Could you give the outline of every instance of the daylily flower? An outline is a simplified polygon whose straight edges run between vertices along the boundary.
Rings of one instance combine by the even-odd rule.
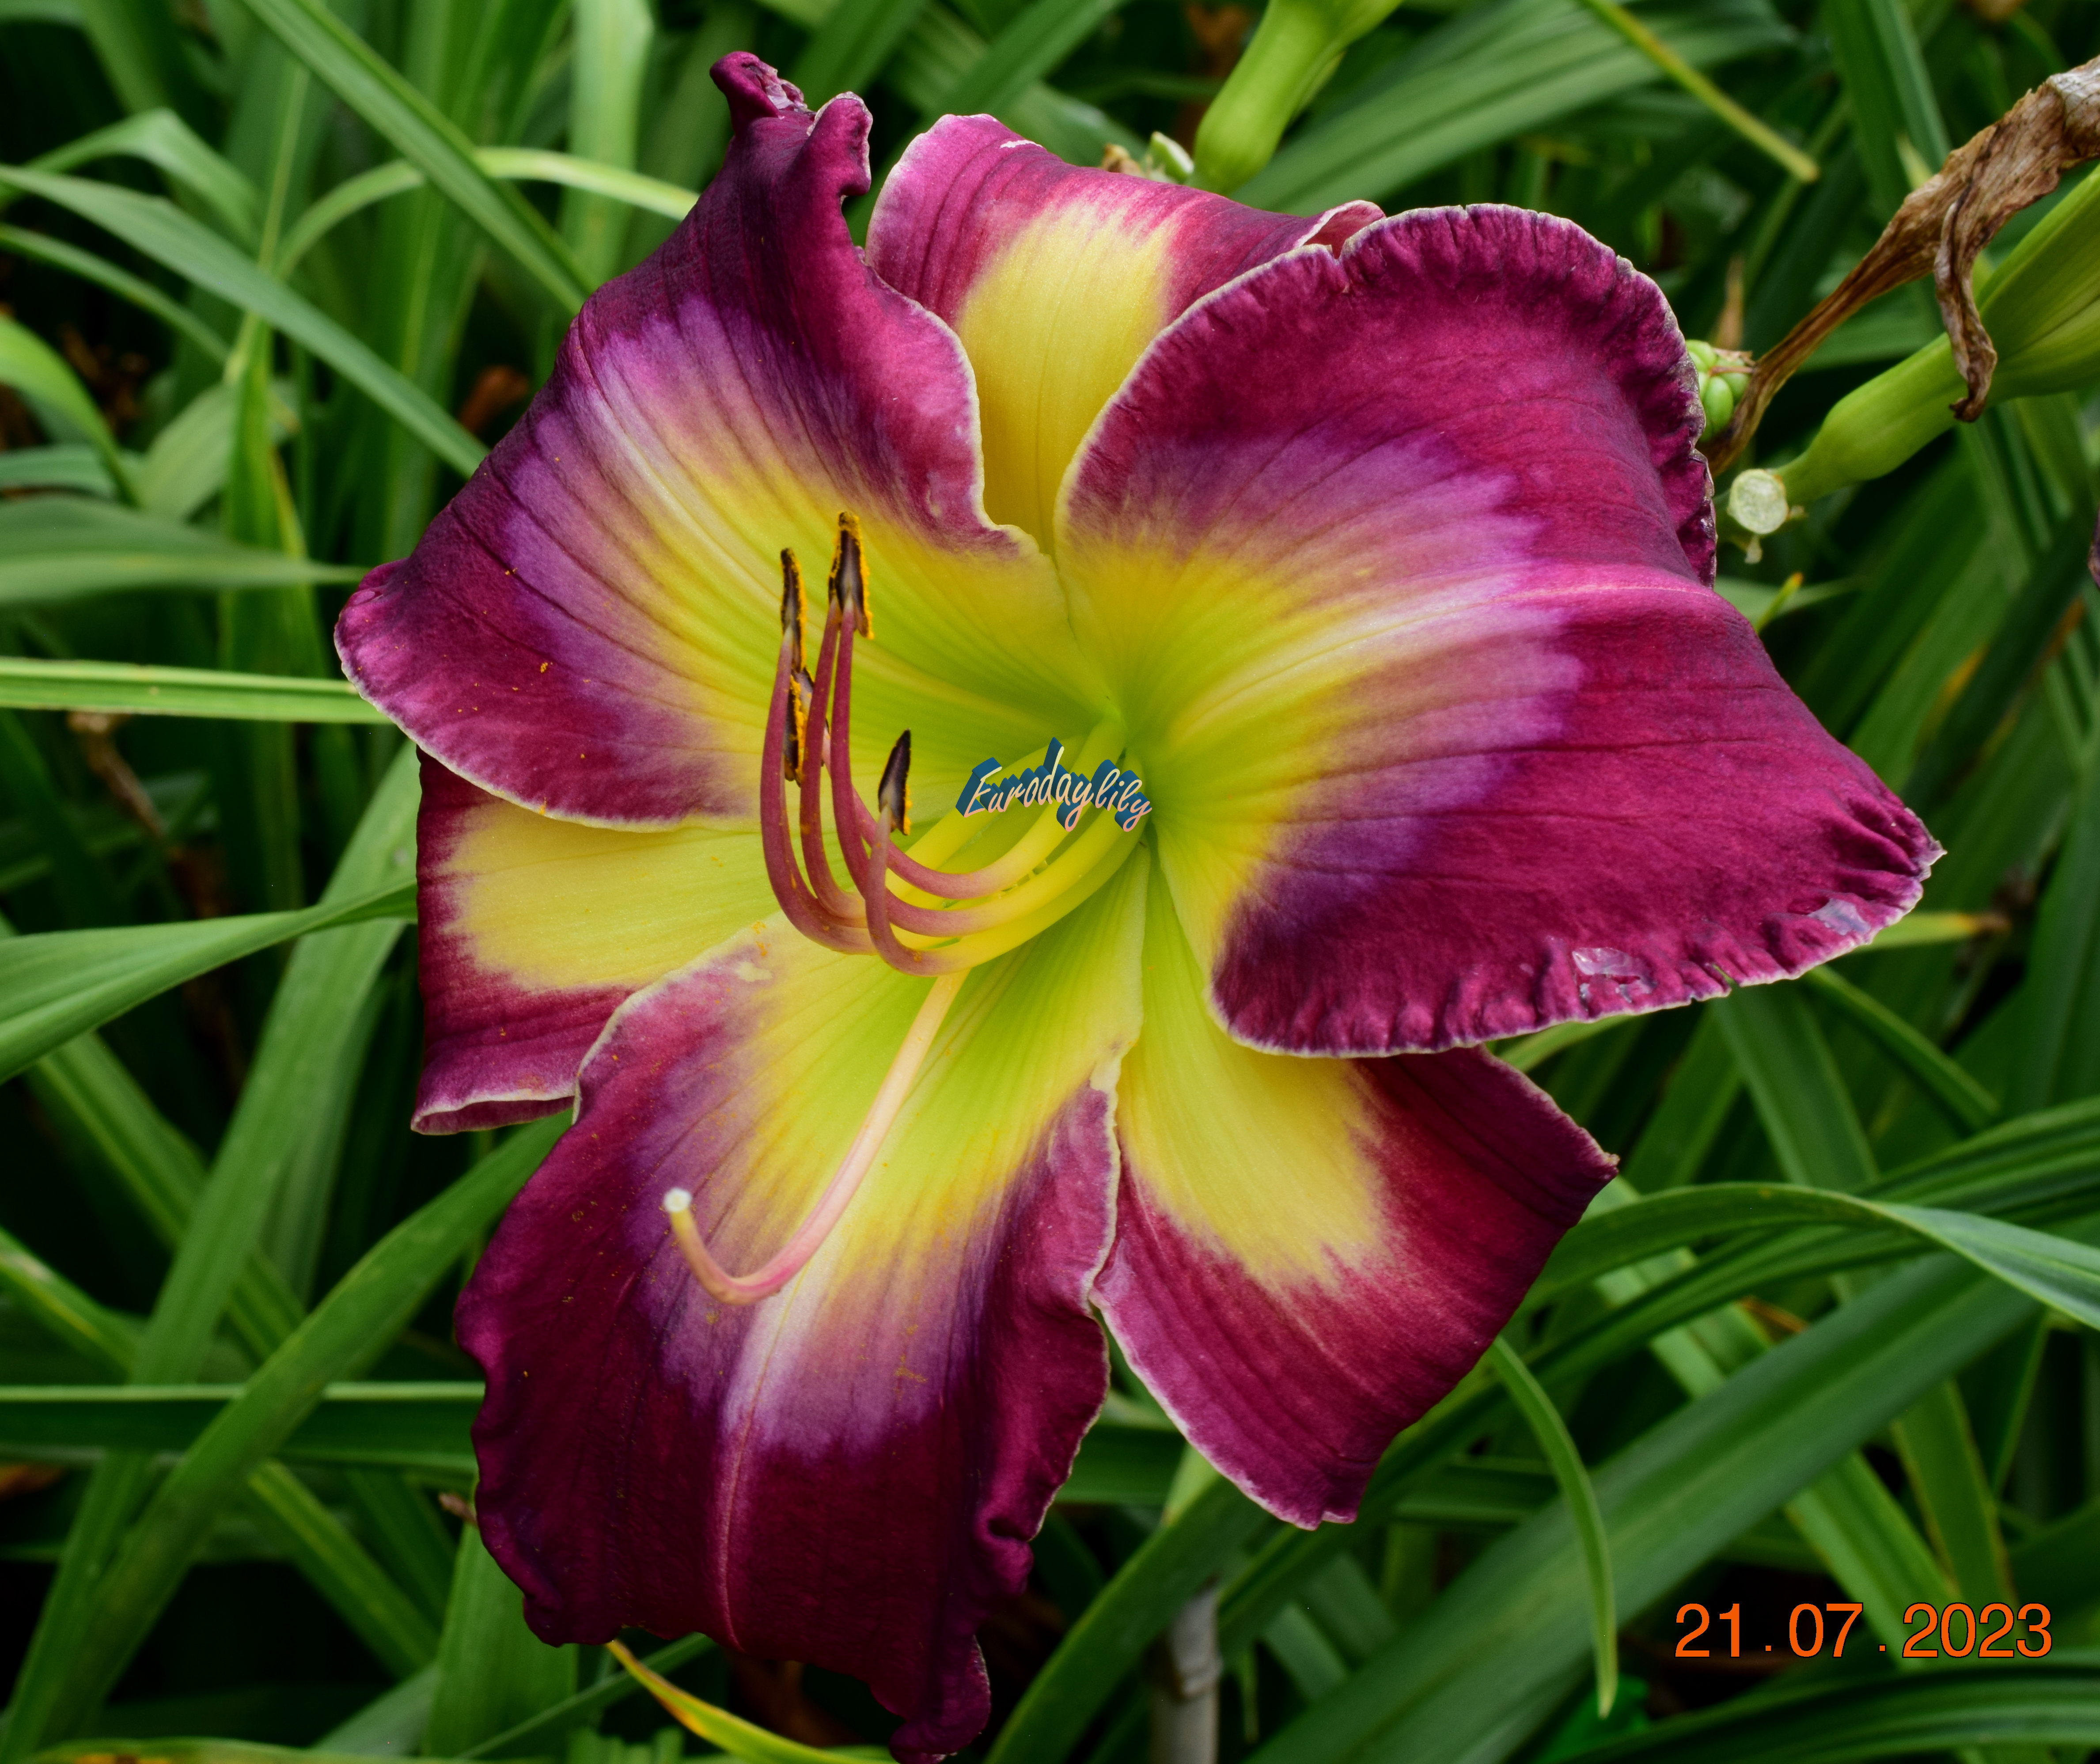
[[[1912,906],[1935,848],[1913,817],[1808,716],[1711,582],[1714,540],[1692,364],[1657,289],[1570,223],[1503,208],[1277,217],[1169,183],[1069,167],[985,117],[946,118],[907,152],[856,250],[840,201],[868,187],[866,108],[844,95],[814,115],[753,56],[720,64],[736,129],[723,172],[665,247],[587,303],[536,402],[405,560],[373,572],[338,630],[349,675],[426,750],[420,851],[428,1049],[417,1124],[438,1131],[578,1112],[492,1240],[459,1308],[459,1335],[488,1376],[477,1435],[481,1531],[549,1641],[704,1629],[743,1649],[858,1673],[904,1722],[900,1759],[951,1753],[986,1719],[978,1625],[1027,1575],[1032,1537],[1107,1389],[1106,1325],[1189,1439],[1262,1504],[1301,1525],[1351,1515],[1380,1451],[1475,1362],[1612,1162],[1531,1083],[1474,1044],[1565,1020],[1659,1008],[1789,975],[1855,945]],[[940,813],[982,765],[1039,768],[1054,740],[1088,782],[1104,763],[1140,782],[1151,811]],[[906,732],[924,831],[905,846]]]

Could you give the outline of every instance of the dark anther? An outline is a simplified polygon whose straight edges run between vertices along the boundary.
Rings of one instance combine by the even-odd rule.
[[[890,827],[901,835],[909,833],[907,780],[911,756],[911,734],[908,729],[900,735],[886,761],[877,790],[877,806]]]
[[[805,618],[804,582],[798,560],[792,549],[783,549],[780,553],[783,580],[781,618],[783,632],[789,636],[791,643],[789,665],[792,673],[799,675],[803,673]]]
[[[784,782],[800,783],[805,743],[808,717],[814,691],[814,682],[806,672],[798,667],[790,674],[783,756],[783,773]]]
[[[839,517],[838,534],[828,584],[831,599],[853,620],[856,634],[862,638],[871,638],[871,612],[869,601],[867,576],[858,522],[852,514],[842,511]]]

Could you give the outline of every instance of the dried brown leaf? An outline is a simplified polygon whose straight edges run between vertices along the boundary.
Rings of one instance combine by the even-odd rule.
[[[2100,156],[2100,57],[2052,78],[2024,95],[2005,116],[1949,155],[1941,170],[1908,198],[1873,248],[1835,289],[1757,363],[1727,428],[1705,448],[1716,474],[1740,456],[1776,393],[1841,324],[1876,298],[1930,272],[1957,361],[1970,390],[1952,408],[1961,419],[1972,421],[1984,407],[1996,364],[1996,351],[1978,312],[1970,274],[1977,258],[2010,217],[2055,189],[2063,171]]]

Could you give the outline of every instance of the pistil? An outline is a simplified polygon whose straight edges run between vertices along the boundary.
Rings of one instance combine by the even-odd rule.
[[[844,1159],[809,1216],[781,1250],[750,1275],[730,1275],[708,1250],[692,1211],[692,1194],[681,1187],[666,1192],[661,1204],[669,1218],[673,1237],[696,1279],[712,1297],[728,1305],[752,1305],[781,1290],[805,1266],[849,1207],[886,1139],[965,977],[960,971],[935,980]]]

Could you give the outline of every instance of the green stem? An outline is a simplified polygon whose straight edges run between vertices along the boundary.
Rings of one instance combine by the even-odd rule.
[[[1818,163],[1732,99],[1615,0],[1581,0],[1591,12],[1622,35],[1678,85],[1698,99],[1746,139],[1771,157],[1792,175],[1807,183],[1820,177]]]

